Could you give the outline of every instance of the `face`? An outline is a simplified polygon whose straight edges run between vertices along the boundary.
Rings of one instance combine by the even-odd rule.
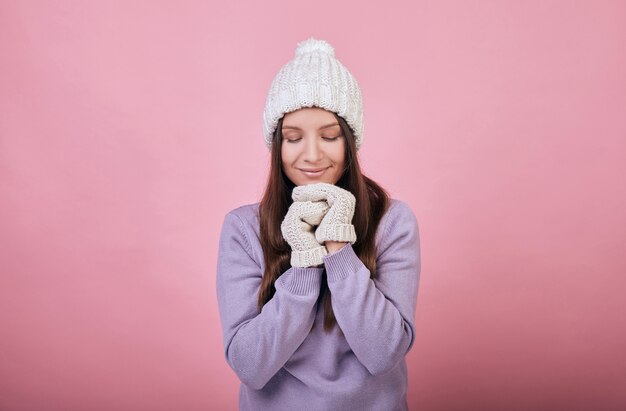
[[[341,178],[345,164],[345,138],[337,120],[332,112],[316,107],[307,107],[285,114],[282,126],[283,140],[281,146],[282,167],[288,178],[297,186],[322,182],[334,184]]]

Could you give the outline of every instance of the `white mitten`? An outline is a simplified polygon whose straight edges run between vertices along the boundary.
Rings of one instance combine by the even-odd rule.
[[[291,257],[291,265],[294,267],[309,267],[323,264],[323,258],[328,252],[325,246],[316,240],[314,230],[314,226],[319,225],[324,215],[329,209],[329,205],[324,201],[297,201],[292,203],[281,224],[281,231],[284,238],[292,248]]]
[[[321,244],[327,241],[349,242],[353,244],[357,241],[354,225],[352,223],[355,210],[356,198],[352,193],[342,188],[332,184],[326,183],[315,183],[295,187],[292,192],[292,197],[294,201],[319,201],[324,200],[329,204],[330,208],[322,220],[315,233],[317,241]]]

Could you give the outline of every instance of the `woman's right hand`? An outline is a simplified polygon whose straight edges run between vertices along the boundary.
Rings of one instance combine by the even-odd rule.
[[[326,213],[330,207],[326,201],[294,201],[291,205],[281,224],[281,231],[285,240],[292,247],[291,258],[291,265],[294,267],[309,267],[323,264],[323,256],[328,254],[326,247],[318,242],[315,236],[315,226],[319,225]]]

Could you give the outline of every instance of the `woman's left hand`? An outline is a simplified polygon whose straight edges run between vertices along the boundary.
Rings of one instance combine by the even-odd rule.
[[[292,197],[294,201],[317,201],[324,200],[329,204],[330,208],[322,220],[315,233],[317,241],[321,244],[327,241],[348,242],[354,244],[357,240],[354,226],[352,222],[355,210],[356,198],[351,192],[332,184],[326,183],[315,183],[295,187],[292,192]]]

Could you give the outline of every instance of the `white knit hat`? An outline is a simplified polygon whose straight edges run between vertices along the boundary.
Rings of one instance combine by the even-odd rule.
[[[316,106],[334,112],[345,120],[352,129],[355,139],[356,149],[358,150],[363,140],[363,107],[361,91],[356,80],[342,63],[335,58],[334,48],[324,40],[310,39],[298,43],[295,53],[295,57],[280,69],[273,81],[266,99],[263,115],[263,127],[265,142],[268,148],[271,148],[273,134],[281,117],[285,114],[304,107]]]

